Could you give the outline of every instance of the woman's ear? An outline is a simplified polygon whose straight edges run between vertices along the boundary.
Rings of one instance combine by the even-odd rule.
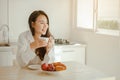
[[[32,25],[32,28],[34,28],[35,23],[33,21],[31,25]]]

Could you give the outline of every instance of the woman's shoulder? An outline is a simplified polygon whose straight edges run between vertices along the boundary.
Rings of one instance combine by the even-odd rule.
[[[21,33],[20,33],[19,37],[26,37],[31,35],[31,33],[28,29],[27,31],[25,31]]]
[[[22,40],[26,40],[31,42],[34,41],[32,34],[30,30],[26,30],[28,31],[25,31],[20,34],[18,39]]]
[[[27,30],[25,31],[20,33],[20,35],[24,35],[29,33],[31,31]]]
[[[25,31],[21,33],[20,34],[21,37],[22,35],[25,36],[30,34],[30,31],[28,30],[26,31]]]

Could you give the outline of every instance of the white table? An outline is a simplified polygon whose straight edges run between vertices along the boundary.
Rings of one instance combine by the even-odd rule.
[[[80,65],[76,62],[68,62],[64,63],[67,65],[67,70],[59,72],[50,73],[46,73],[40,70],[31,70],[27,68],[22,68],[22,69],[18,67],[0,67],[0,80],[115,80],[115,77],[113,76],[106,75],[101,72],[98,71],[94,69],[92,69],[86,66],[82,65]]]

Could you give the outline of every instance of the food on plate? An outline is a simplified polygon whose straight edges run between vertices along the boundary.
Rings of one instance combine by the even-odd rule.
[[[48,66],[48,64],[44,63],[41,65],[42,70],[47,70]]]
[[[53,65],[56,66],[60,65],[62,63],[60,62],[54,62]]]
[[[62,63],[60,62],[54,62],[53,65],[55,66],[56,70],[57,71],[66,70],[66,66]]]
[[[47,72],[48,71],[55,71],[55,68],[53,64],[48,64]]]
[[[66,70],[65,69],[67,68],[63,66],[56,66],[56,71]]]
[[[62,66],[66,67],[63,63],[59,62],[54,62],[53,65],[56,66]]]
[[[48,63],[50,64],[44,63],[41,65],[41,69],[45,71],[59,71],[66,70],[66,67],[63,63],[59,62],[56,62],[52,63]]]

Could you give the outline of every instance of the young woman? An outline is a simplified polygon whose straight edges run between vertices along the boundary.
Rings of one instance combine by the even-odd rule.
[[[49,30],[49,19],[47,15],[44,11],[38,10],[40,11],[34,11],[30,16],[28,21],[30,30],[24,32],[20,34],[18,41],[18,47],[17,60],[20,66],[23,67],[24,67],[31,64],[41,64],[41,61],[43,61],[46,54],[47,55],[51,53],[48,53],[52,50],[53,51],[54,40],[52,35],[51,34]],[[47,42],[39,37],[45,37],[49,38],[48,42]]]

